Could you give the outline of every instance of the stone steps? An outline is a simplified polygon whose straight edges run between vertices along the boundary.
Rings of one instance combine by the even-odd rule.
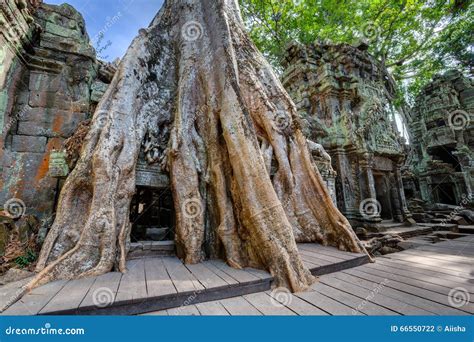
[[[129,252],[127,258],[128,260],[134,259],[154,257],[161,256],[175,256],[175,245],[174,241],[139,241],[137,242],[131,243]]]
[[[474,225],[458,225],[458,227],[459,233],[472,234],[474,234]]]

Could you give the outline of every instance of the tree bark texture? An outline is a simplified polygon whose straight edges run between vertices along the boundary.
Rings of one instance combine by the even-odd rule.
[[[129,216],[131,198],[135,191],[135,167],[140,151],[145,154],[149,163],[160,163],[164,172],[169,172],[176,215],[176,242],[178,254],[187,263],[198,263],[208,256],[221,256],[233,267],[239,268],[249,266],[267,269],[280,285],[297,292],[306,288],[315,280],[298,255],[296,242],[315,242],[354,252],[362,252],[363,248],[346,219],[334,205],[309,153],[306,140],[301,131],[295,107],[273,70],[246,34],[237,0],[167,0],[149,28],[141,30],[126,53],[110,86],[95,113],[77,165],[67,179],[61,192],[56,218],[43,246],[38,263],[38,276],[26,287],[30,289],[55,279],[69,279],[103,274],[115,268],[124,272],[131,227]],[[206,256],[205,244],[211,246]]]

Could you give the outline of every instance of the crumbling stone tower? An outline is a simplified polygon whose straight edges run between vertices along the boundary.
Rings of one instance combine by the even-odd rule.
[[[411,217],[407,208],[400,171],[405,159],[402,139],[397,131],[392,103],[395,92],[393,81],[387,71],[373,58],[367,52],[367,45],[362,43],[356,47],[346,44],[333,45],[316,43],[305,46],[294,44],[289,46],[284,63],[283,83],[295,102],[301,115],[306,132],[311,140],[321,143],[332,158],[332,166],[337,171],[336,184],[336,193],[338,207],[354,226],[361,225],[376,227],[383,218],[403,222]]]
[[[442,75],[435,76],[432,82],[425,86],[415,100],[415,104],[410,113],[410,127],[413,137],[413,154],[411,160],[411,167],[419,183],[419,196],[429,204],[442,203],[456,205],[466,205],[470,198],[471,203],[474,189],[474,115],[474,80],[464,76],[460,71],[451,70]]]

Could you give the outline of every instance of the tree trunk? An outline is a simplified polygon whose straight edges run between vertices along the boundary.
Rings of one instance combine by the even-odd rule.
[[[95,113],[77,165],[66,181],[60,196],[56,218],[43,246],[38,263],[39,274],[26,288],[30,289],[52,280],[94,276],[111,271],[115,267],[124,273],[131,226],[129,219],[130,202],[135,190],[135,167],[140,150],[144,151],[150,163],[156,162],[169,172],[176,214],[176,243],[179,253],[186,263],[197,263],[204,259],[203,246],[206,236],[215,236],[214,249],[221,248],[228,263],[237,268],[250,266],[268,269],[279,285],[297,292],[306,288],[315,280],[299,257],[296,242],[316,242],[355,252],[363,250],[348,222],[334,205],[308,151],[294,105],[269,65],[247,36],[236,0],[167,0],[149,28],[141,30],[130,46],[109,88]]]

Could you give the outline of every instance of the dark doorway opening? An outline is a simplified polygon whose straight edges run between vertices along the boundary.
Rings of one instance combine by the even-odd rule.
[[[389,182],[386,176],[382,174],[374,175],[374,178],[377,201],[381,204],[381,210],[380,214],[381,218],[385,220],[389,220],[393,219],[392,207],[391,198],[391,193],[390,189]]]
[[[130,216],[132,224],[131,237],[131,242],[144,241],[174,241],[174,236],[175,216],[172,195],[170,188],[160,188],[138,187],[136,193],[132,199]]]
[[[454,147],[446,146],[444,146],[440,147],[431,148],[428,153],[434,158],[432,159],[440,160],[452,166],[456,172],[460,172],[461,170],[461,166],[458,159],[456,155],[453,154],[454,150],[455,151]]]
[[[443,184],[438,184],[433,187],[434,191],[435,191],[436,197],[437,202],[446,204],[457,205],[454,190],[454,185],[451,183],[441,183]]]

